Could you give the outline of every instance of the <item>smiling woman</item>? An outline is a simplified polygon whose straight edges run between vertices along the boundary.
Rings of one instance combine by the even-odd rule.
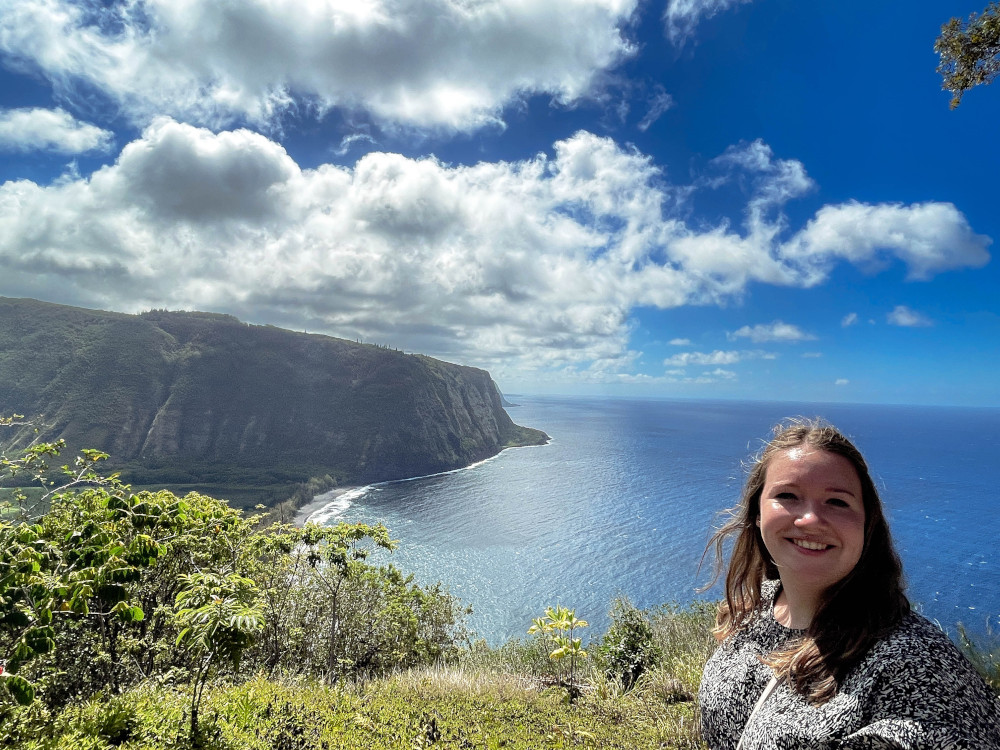
[[[854,445],[831,425],[798,421],[776,426],[775,435],[752,467],[739,505],[732,512],[732,519],[713,536],[719,574],[725,541],[734,540],[726,580],[726,599],[719,609],[716,632],[722,644],[705,667],[700,693],[704,737],[713,749],[786,748],[1000,748],[1000,706],[981,678],[942,632],[923,617],[912,613],[902,585],[902,571],[875,486],[865,461]]]
[[[826,589],[845,578],[856,566],[862,555],[865,531],[865,510],[860,480],[850,460],[834,453],[802,446],[781,451],[769,461],[757,521],[764,544],[781,577],[783,588],[775,615],[786,627],[807,628]],[[792,601],[799,606],[795,611],[791,607]]]

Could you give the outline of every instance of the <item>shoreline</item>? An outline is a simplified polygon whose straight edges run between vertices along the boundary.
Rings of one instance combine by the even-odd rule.
[[[315,497],[308,503],[300,508],[292,522],[294,526],[301,527],[308,523],[311,516],[334,502],[347,493],[367,487],[376,487],[396,483],[407,482],[465,471],[496,459],[505,451],[514,448],[521,448],[544,447],[551,444],[553,439],[549,436],[547,442],[542,444],[531,444],[505,447],[493,455],[465,466],[424,475],[387,480],[364,485],[356,485],[333,488]]]
[[[322,493],[300,508],[292,522],[295,527],[303,527],[308,523],[311,516],[323,509],[347,493],[359,489],[361,486],[347,486],[343,487],[337,487]]]

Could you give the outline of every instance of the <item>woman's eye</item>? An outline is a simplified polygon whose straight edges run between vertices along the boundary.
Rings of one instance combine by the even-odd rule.
[[[849,507],[849,503],[842,499],[838,498],[829,498],[828,503],[837,507]]]
[[[775,498],[781,500],[792,500],[796,499],[795,493],[787,492],[782,492],[775,495]]]

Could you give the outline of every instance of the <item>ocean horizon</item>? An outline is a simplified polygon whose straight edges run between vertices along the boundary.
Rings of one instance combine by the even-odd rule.
[[[1000,628],[1000,557],[993,551],[1000,522],[1000,506],[993,495],[1000,472],[992,462],[1000,445],[1000,408],[825,404],[509,395],[511,417],[519,424],[544,430],[552,439],[546,446],[509,449],[479,464],[445,473],[361,487],[317,497],[309,519],[321,523],[351,522],[384,523],[400,547],[390,555],[379,556],[425,584],[440,581],[473,610],[468,626],[493,645],[521,636],[546,607],[562,603],[590,622],[589,637],[598,637],[609,625],[608,611],[614,597],[624,596],[638,607],[720,598],[720,587],[699,591],[711,579],[711,555],[701,565],[706,543],[726,509],[737,503],[745,476],[745,463],[763,444],[777,420],[792,416],[824,417],[851,437],[865,455],[882,497],[915,608],[951,632],[959,622],[976,635]]]

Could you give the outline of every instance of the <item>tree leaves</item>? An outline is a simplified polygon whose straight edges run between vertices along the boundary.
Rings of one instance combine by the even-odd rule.
[[[372,676],[399,667],[431,662],[454,647],[464,610],[441,586],[423,589],[393,566],[377,567],[370,562],[375,551],[390,551],[397,545],[383,525],[355,524],[259,527],[222,502],[194,493],[180,499],[168,491],[134,493],[114,477],[101,478],[93,467],[104,455],[88,451],[68,470],[67,485],[52,492],[50,510],[35,520],[0,520],[0,661],[7,659],[0,704],[32,700],[44,690],[46,703],[55,706],[105,689],[116,692],[158,673],[187,673],[194,681],[192,720],[196,721],[197,701],[208,679],[220,670],[238,670],[242,657],[251,649],[257,667],[314,673],[331,680],[344,676]],[[0,465],[0,479],[58,453],[59,446],[36,446],[34,451]]]
[[[9,674],[5,672],[0,678],[0,682],[19,705],[24,706],[30,705],[34,701],[35,695],[35,688],[30,682],[19,675],[13,674]]]
[[[949,104],[952,109],[958,107],[965,92],[974,86],[991,83],[1000,73],[1000,2],[992,2],[981,14],[971,13],[967,22],[955,17],[942,26],[940,35],[935,42],[934,49],[940,56],[940,63],[937,70],[943,77],[942,88],[952,92],[953,96]]]
[[[571,700],[575,689],[573,684],[576,661],[587,657],[588,653],[582,647],[582,639],[573,637],[575,629],[587,627],[589,623],[575,617],[575,611],[561,606],[547,608],[544,617],[534,618],[532,626],[528,629],[528,634],[548,635],[554,648],[549,655],[550,660],[558,661],[569,657],[570,661],[569,674],[569,684]]]

